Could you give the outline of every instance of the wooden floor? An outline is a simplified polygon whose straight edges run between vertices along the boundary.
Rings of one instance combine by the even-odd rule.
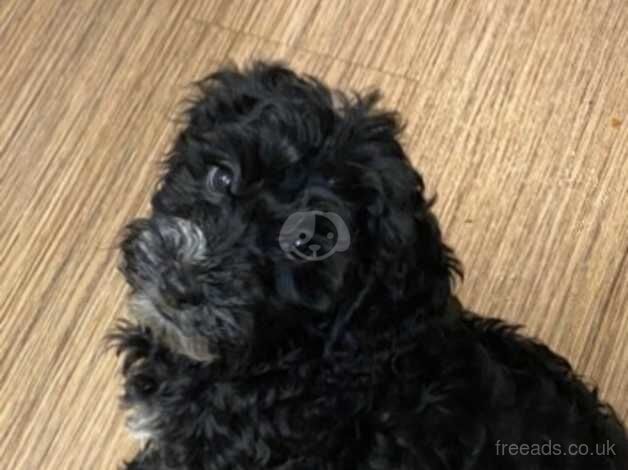
[[[204,75],[228,59],[241,63],[252,57],[279,59],[343,88],[361,90],[379,86],[385,94],[387,104],[400,110],[407,120],[405,145],[439,202],[436,207],[448,240],[465,263],[467,277],[458,294],[472,309],[521,323],[568,358],[627,419],[628,409],[628,3],[624,0],[511,1],[365,0],[176,1],[172,0],[1,0],[0,15],[0,467],[4,469],[112,469],[134,450],[115,402],[120,387],[116,358],[102,348],[102,338],[115,319],[125,313],[125,287],[117,271],[116,237],[124,222],[145,211],[160,160],[175,129],[174,119],[189,82]]]

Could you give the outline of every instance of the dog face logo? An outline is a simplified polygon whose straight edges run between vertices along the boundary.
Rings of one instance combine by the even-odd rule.
[[[289,258],[307,261],[314,261],[326,259],[335,253],[346,251],[350,245],[350,236],[348,228],[340,216],[331,212],[325,212],[315,211],[296,212],[288,217],[282,226],[279,237],[279,245]]]

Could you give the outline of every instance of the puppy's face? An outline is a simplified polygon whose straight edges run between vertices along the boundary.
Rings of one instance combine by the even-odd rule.
[[[447,275],[447,256],[423,198],[421,178],[411,167],[396,139],[398,129],[393,115],[373,112],[375,97],[351,100],[332,94],[315,80],[300,78],[280,66],[258,64],[246,72],[224,69],[200,83],[200,94],[187,112],[187,123],[171,151],[161,184],[152,201],[152,216],[131,222],[124,240],[122,270],[132,289],[131,310],[139,321],[149,326],[165,345],[196,360],[211,361],[226,354],[245,355],[252,345],[307,324],[330,324],[341,309],[348,308],[367,280],[391,284],[392,289],[384,289],[377,295],[402,296],[407,288],[395,279],[413,270],[399,263],[405,256],[436,270],[428,276]],[[433,295],[424,279],[423,296]]]

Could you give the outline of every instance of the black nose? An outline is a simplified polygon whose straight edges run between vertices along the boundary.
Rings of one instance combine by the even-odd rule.
[[[200,283],[198,279],[198,275],[191,269],[181,265],[180,263],[175,262],[172,266],[165,270],[163,274],[163,284],[161,289],[163,297],[168,305],[175,308],[193,307],[201,305],[203,301],[203,295]]]

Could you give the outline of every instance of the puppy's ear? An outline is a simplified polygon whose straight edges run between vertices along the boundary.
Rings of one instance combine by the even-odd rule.
[[[409,302],[413,305],[424,308],[428,312],[441,312],[446,306],[452,291],[452,285],[456,275],[462,275],[460,264],[449,247],[443,242],[437,219],[430,210],[432,202],[424,199],[422,189],[419,185],[413,194],[409,194],[405,202],[390,200],[384,202],[385,206],[377,204],[380,211],[375,227],[376,243],[382,256],[377,262],[376,271],[386,286],[389,294],[394,302]]]
[[[454,277],[462,274],[461,268],[452,251],[443,241],[437,220],[431,211],[432,200],[425,199],[423,179],[412,166],[398,140],[401,129],[396,114],[373,110],[378,95],[369,95],[354,106],[352,119],[353,135],[349,160],[351,165],[359,167],[359,191],[351,190],[356,204],[361,207],[362,222],[358,225],[367,229],[359,249],[364,252],[379,284],[394,303],[402,302],[410,304],[429,312],[439,312],[443,310],[451,293]]]

